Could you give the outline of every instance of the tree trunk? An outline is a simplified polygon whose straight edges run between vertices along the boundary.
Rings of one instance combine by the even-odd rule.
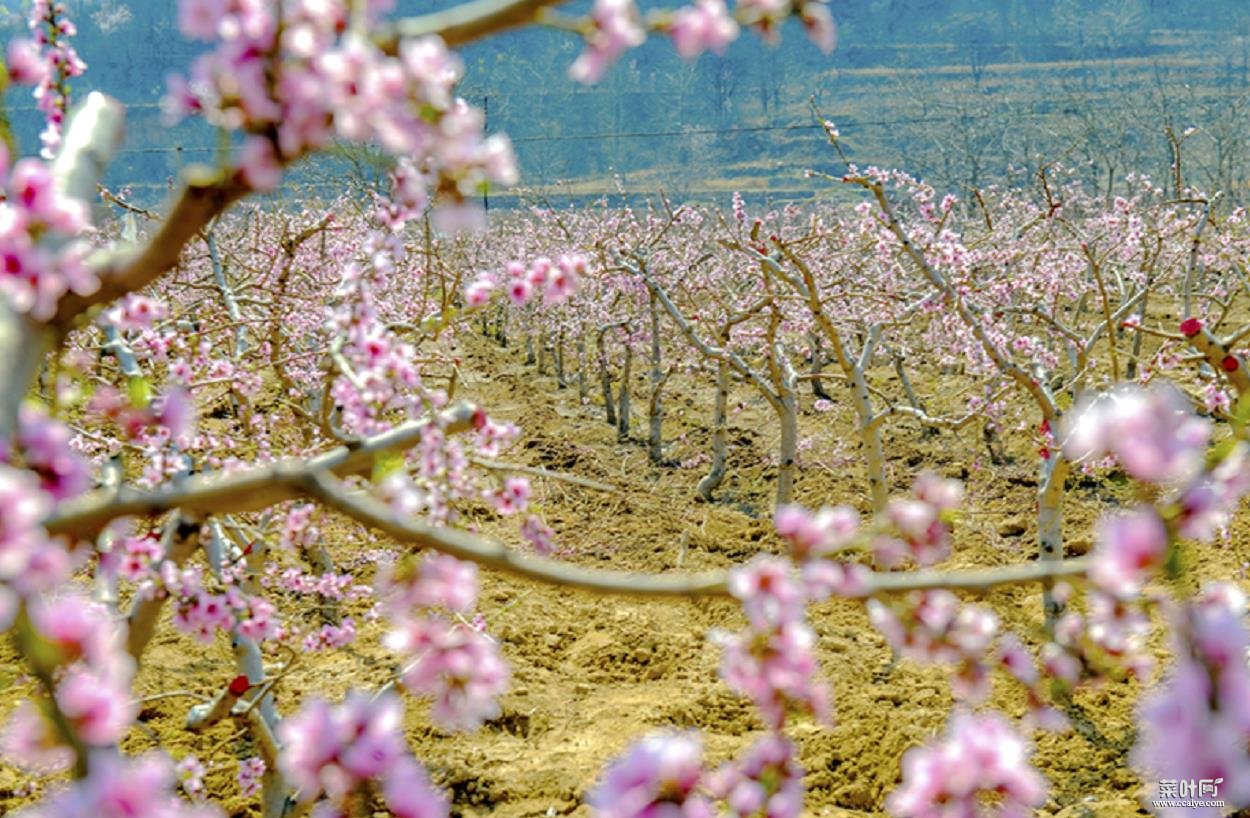
[[[809,332],[809,341],[811,348],[811,361],[810,368],[812,393],[815,399],[832,400],[832,396],[825,390],[820,376],[825,362],[823,344],[818,334],[814,332]]]
[[[660,326],[658,302],[655,293],[651,290],[649,303],[650,325],[650,366],[649,381],[652,388],[648,408],[648,452],[650,461],[654,464],[659,464],[662,459],[662,390],[668,375],[662,371],[662,350],[660,338]]]
[[[1056,561],[1063,558],[1063,509],[1064,485],[1069,469],[1069,464],[1060,453],[1052,451],[1049,457],[1042,461],[1039,480],[1038,499],[1038,542],[1040,559],[1046,561]],[[1043,585],[1043,602],[1047,632],[1051,634],[1055,623],[1062,612],[1062,606],[1054,597],[1052,581]]]
[[[797,456],[798,433],[796,396],[792,389],[786,389],[776,408],[781,429],[779,456],[778,479],[776,493],[776,506],[788,504],[792,499]]]
[[[729,365],[723,360],[719,360],[717,368],[716,392],[712,430],[712,459],[710,469],[697,485],[697,493],[705,500],[711,502],[714,498],[713,494],[720,487],[726,471],[727,453],[727,408],[729,385]]]
[[[498,344],[503,348],[507,348],[508,344],[506,332],[507,312],[501,309],[497,317],[495,324],[494,337]]]
[[[1136,380],[1137,375],[1137,362],[1141,354],[1144,333],[1140,331],[1136,331],[1132,347],[1132,355],[1126,363],[1125,380],[1130,381]],[[1140,311],[1143,318],[1147,315],[1147,311],[1149,295],[1149,289],[1147,292],[1142,298],[1140,304]],[[1149,288],[1150,283],[1148,278],[1147,287]]]
[[[632,347],[626,342],[624,360],[619,388],[617,425],[618,433],[618,440],[623,442],[629,440],[631,420],[630,385],[632,374],[632,360],[633,356]]]
[[[558,389],[563,389],[567,387],[564,362],[564,334],[562,330],[557,337],[554,356]]]
[[[600,382],[605,409],[606,421],[609,425],[616,426],[615,402],[612,390],[612,385],[606,349],[605,331],[600,331],[597,339],[598,355],[598,364],[600,376]]]
[[[879,424],[874,422],[870,394],[862,368],[857,365],[851,365],[847,374],[850,376],[853,406],[856,413],[861,440],[864,450],[865,467],[868,480],[873,511],[880,512],[885,509],[888,499],[888,489],[885,473],[885,459],[880,435]]]
[[[588,359],[584,334],[579,334],[577,342],[577,360],[578,370],[577,374],[578,388],[578,393],[580,404],[585,405],[588,400],[588,382],[587,373]]]

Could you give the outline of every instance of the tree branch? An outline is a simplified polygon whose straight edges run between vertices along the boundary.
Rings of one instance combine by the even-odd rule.
[[[175,508],[207,515],[260,509],[302,496],[301,483],[310,473],[329,473],[342,477],[369,472],[379,454],[409,448],[419,440],[433,421],[425,419],[404,424],[390,431],[349,446],[341,446],[306,461],[287,461],[228,475],[200,475],[149,492],[130,488],[97,490],[61,504],[44,526],[52,535],[70,535],[82,538],[93,537],[113,519],[126,516],[159,514]],[[438,415],[437,424],[445,433],[459,433],[471,428],[476,407],[465,401]]]
[[[398,541],[434,549],[457,558],[531,579],[595,592],[647,596],[728,596],[727,575],[723,572],[682,576],[669,576],[617,571],[589,570],[559,561],[520,555],[501,543],[487,540],[457,529],[431,527],[404,519],[393,513],[385,504],[366,496],[350,494],[326,472],[309,472],[302,477],[300,484],[304,492],[331,508],[362,524],[383,532]]]
[[[128,248],[107,253],[91,261],[100,280],[100,288],[90,295],[69,294],[60,300],[54,323],[57,327],[67,328],[75,318],[94,305],[108,303],[130,292],[148,285],[177,265],[186,244],[199,235],[212,219],[249,192],[247,186],[232,176],[225,177],[219,172],[198,165],[187,172],[186,183],[173,207],[158,230],[143,248]]]
[[[452,556],[526,578],[598,593],[661,597],[729,596],[727,571],[691,575],[664,575],[585,569],[564,562],[521,555],[500,543],[488,541],[456,529],[435,528],[400,518],[382,503],[367,496],[350,494],[326,473],[311,473],[302,482],[307,493],[334,510],[400,541],[431,548]],[[945,571],[940,570],[871,574],[867,587],[867,595],[888,594],[940,588],[983,593],[1001,586],[1039,582],[1061,577],[1083,576],[1089,567],[1084,558],[1063,561],[1031,563],[998,568]]]
[[[536,21],[546,8],[560,4],[565,0],[474,0],[445,10],[399,20],[379,32],[373,40],[385,53],[396,54],[402,40],[434,35],[440,36],[448,46],[454,48],[499,32],[524,26]]]

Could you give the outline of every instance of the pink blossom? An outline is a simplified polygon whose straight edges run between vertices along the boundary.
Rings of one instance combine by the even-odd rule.
[[[820,557],[839,550],[853,541],[859,527],[859,513],[849,507],[823,508],[813,514],[797,504],[778,505],[773,522],[779,535],[789,543],[796,561],[803,561],[813,557]]]
[[[1218,586],[1206,588],[1198,602],[1177,613],[1175,654],[1178,663],[1163,683],[1148,693],[1140,704],[1139,730],[1131,761],[1147,780],[1176,779],[1208,780],[1223,779],[1218,795],[1235,808],[1250,804],[1250,755],[1246,750],[1250,732],[1250,672],[1245,659],[1250,642],[1244,627],[1244,597],[1239,590]],[[1220,815],[1224,811],[1212,808],[1162,810],[1161,815]]]
[[[194,404],[186,390],[179,388],[170,388],[155,406],[155,421],[168,430],[171,439],[181,445],[185,445],[190,437],[194,434],[196,418]]]
[[[333,707],[319,698],[306,703],[299,712],[284,719],[278,730],[285,748],[281,760],[283,774],[299,789],[301,800],[311,801],[323,792],[336,801],[353,792],[366,781],[385,778],[397,770],[411,778],[409,764],[416,764],[408,757],[402,730],[403,704],[393,693],[375,697],[360,692],[351,692],[341,706]]]
[[[800,18],[810,40],[825,54],[830,54],[835,50],[837,43],[837,28],[832,15],[827,5],[819,0],[810,0],[800,6]]]
[[[398,818],[445,818],[451,813],[448,797],[433,787],[424,768],[414,760],[406,756],[394,763],[383,785],[383,795],[390,810]]]
[[[260,793],[262,782],[262,777],[266,770],[266,765],[263,759],[254,756],[246,759],[240,760],[237,778],[240,789],[240,794],[247,798]]]
[[[389,609],[399,618],[409,614],[414,607],[427,608],[443,607],[453,612],[468,613],[476,603],[478,591],[478,570],[475,564],[432,552],[422,558],[416,572],[398,571],[391,565],[385,565],[379,574],[377,583],[380,595],[384,598]]]
[[[93,746],[107,746],[120,741],[138,712],[129,691],[129,673],[119,678],[79,668],[70,670],[57,688],[56,697],[58,705],[83,741]]]
[[[63,662],[68,663],[82,658],[92,665],[102,667],[110,663],[121,643],[120,630],[104,606],[77,594],[67,593],[54,598],[41,598],[31,605],[31,620],[38,633],[57,650]]]
[[[241,177],[246,184],[256,191],[265,192],[271,191],[279,185],[282,177],[282,163],[272,143],[266,137],[252,136],[245,140],[239,159],[239,169]]]
[[[39,526],[50,509],[49,496],[42,492],[34,475],[0,464],[0,580],[12,582],[19,585],[19,589],[30,586],[29,577],[22,576],[38,551],[63,549],[48,541]]]
[[[946,735],[929,745],[908,750],[903,756],[903,783],[886,798],[887,809],[898,818],[945,818],[952,815],[971,816],[991,815],[1023,818],[1045,802],[1046,788],[1044,780],[1028,763],[1030,747],[1001,716],[958,713],[951,720]],[[996,807],[984,807],[982,799],[992,794],[996,797]]]
[[[810,601],[822,601],[832,594],[843,597],[856,598],[866,596],[870,587],[872,569],[860,564],[816,559],[805,562],[801,567],[801,576]]]
[[[521,534],[533,547],[536,552],[544,556],[552,554],[555,549],[554,539],[556,534],[549,526],[545,525],[538,516],[530,514],[521,525]]]
[[[739,26],[730,15],[723,0],[696,0],[696,4],[678,9],[668,32],[678,52],[683,58],[692,59],[707,50],[720,54],[739,36]]]
[[[713,795],[726,802],[730,815],[746,818],[763,815],[773,818],[798,818],[802,810],[804,793],[802,768],[797,762],[795,744],[782,735],[774,734],[761,739],[751,746],[743,756],[724,765],[708,777],[707,787]]]
[[[8,762],[22,769],[37,773],[48,774],[68,769],[73,764],[73,751],[61,743],[43,714],[32,700],[20,702],[9,716],[0,739],[0,752]]]
[[[1194,415],[1187,402],[1170,387],[1156,387],[1149,390],[1124,388],[1101,396],[1075,411],[1066,425],[1063,448],[1069,458],[1077,460],[1113,455],[1133,478],[1152,483],[1184,483],[1198,475],[1202,469],[1211,425]]]
[[[230,5],[224,0],[181,0],[178,5],[178,23],[180,31],[188,38],[210,41],[219,36],[219,29],[225,24]]]
[[[703,776],[702,748],[693,734],[663,734],[648,737],[634,743],[606,769],[599,783],[587,798],[593,814],[598,818],[649,818],[663,816],[674,818],[713,818],[713,810],[709,802],[697,791]]]
[[[44,81],[47,75],[48,69],[41,57],[39,45],[32,40],[25,38],[20,38],[10,41],[7,52],[6,63],[10,80],[18,84],[31,85],[37,85]]]
[[[514,278],[509,281],[507,285],[507,292],[509,300],[516,306],[522,306],[529,301],[533,293],[533,288],[529,281],[522,278]]]
[[[953,693],[960,699],[979,700],[988,693],[988,677],[985,671],[986,655],[998,630],[999,618],[988,608],[970,605],[962,605],[953,593],[943,590],[932,590],[910,594],[893,608],[876,599],[868,600],[869,619],[887,638],[900,656],[922,662],[954,665],[957,673],[952,678]]]
[[[202,798],[204,794],[204,785],[203,778],[206,772],[204,766],[195,755],[189,755],[179,761],[175,768],[176,774],[184,791],[194,800]]]
[[[136,758],[124,758],[110,751],[99,751],[91,755],[90,775],[58,791],[38,804],[16,814],[22,818],[151,818],[214,818],[219,814],[214,810],[190,805],[173,795],[176,775],[168,758],[161,754],[152,753]]]
[[[90,469],[86,460],[71,447],[71,437],[68,427],[27,406],[23,406],[20,415],[17,441],[27,466],[40,477],[41,489],[58,501],[82,494],[90,485]]]
[[[513,500],[518,510],[524,510],[531,495],[531,488],[528,480],[523,477],[510,477],[505,480],[503,492]]]
[[[163,302],[131,292],[105,313],[105,320],[124,331],[131,331],[151,328],[154,321],[164,319],[169,311]]]
[[[728,584],[730,593],[741,602],[748,619],[754,628],[764,629],[789,621],[796,621],[802,618],[806,597],[804,590],[792,575],[791,562],[764,555],[759,555],[746,564],[731,571]]]
[[[450,730],[470,730],[499,715],[498,697],[506,690],[510,673],[493,640],[472,628],[448,622],[440,617],[427,617],[403,622],[385,638],[387,646],[413,658],[404,671],[401,681],[413,694],[433,696],[431,715],[435,722]]]
[[[570,67],[570,76],[575,80],[589,85],[599,81],[608,68],[626,51],[642,44],[647,34],[640,24],[638,9],[632,0],[596,0],[591,12],[592,31],[586,35],[586,48]]]
[[[575,288],[576,279],[572,271],[557,267],[548,275],[544,292],[544,299],[547,304],[557,304],[563,302],[572,294]]]
[[[767,631],[748,630],[739,634],[718,636],[723,649],[721,676],[730,688],[749,697],[759,710],[766,725],[775,728],[783,723],[788,709],[794,707],[812,714],[817,720],[826,721],[830,718],[830,692],[824,681],[817,678],[817,665],[813,651],[816,636],[803,622],[789,621]]]
[[[486,305],[489,301],[495,287],[494,281],[488,278],[479,278],[470,285],[465,291],[465,306],[471,309],[479,308]]]
[[[1161,567],[1166,558],[1169,541],[1167,529],[1153,508],[1142,506],[1128,513],[1106,516],[1098,525],[1096,534],[1097,546],[1092,557],[1090,579],[1104,590],[1120,598],[1126,598],[1137,594],[1151,572]]]
[[[1186,490],[1180,500],[1181,511],[1178,523],[1178,532],[1181,536],[1207,541],[1213,539],[1218,532],[1226,529],[1239,502],[1250,490],[1250,446],[1243,441],[1238,441],[1214,467]]]

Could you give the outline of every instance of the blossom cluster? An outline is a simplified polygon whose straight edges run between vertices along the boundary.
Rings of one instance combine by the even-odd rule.
[[[431,717],[448,730],[471,730],[500,714],[498,699],[506,689],[510,672],[493,639],[463,619],[476,604],[478,584],[476,566],[443,555],[429,554],[418,563],[409,562],[384,569],[377,583],[383,606],[394,626],[384,639],[387,647],[405,657],[405,665],[399,682],[414,695],[432,697]]]
[[[1030,749],[1024,739],[999,715],[958,713],[952,717],[946,734],[933,744],[911,749],[903,755],[903,783],[887,797],[887,807],[896,818],[940,818],[957,815],[973,818],[1024,818],[1045,802],[1046,782],[1028,763]],[[994,800],[991,807],[986,802],[991,796]]]
[[[693,733],[651,735],[634,743],[606,769],[599,784],[587,799],[597,818],[641,818],[652,815],[668,815],[674,818],[712,818],[714,812],[711,803],[699,790],[703,775],[702,745]]]
[[[504,281],[492,273],[482,274],[465,289],[465,303],[468,308],[479,308],[489,303],[494,292],[502,288],[513,306],[520,307],[530,302],[536,293],[541,293],[545,304],[552,305],[565,301],[573,292],[580,277],[586,274],[588,261],[586,257],[576,252],[559,256],[555,261],[545,257],[539,257],[527,265],[519,261],[513,261],[506,264]]]
[[[799,565],[807,592],[812,601],[822,600],[832,593],[842,596],[859,597],[866,591],[869,569],[856,563],[836,561],[829,558],[842,551],[854,548],[860,528],[859,513],[848,507],[823,508],[814,513],[798,505],[787,504],[778,507],[773,521],[778,535],[789,545],[793,561]]]
[[[54,696],[57,707],[74,733],[87,747],[104,748],[113,745],[123,737],[135,715],[136,707],[129,693],[135,665],[122,648],[124,633],[103,606],[77,594],[67,593],[56,597],[42,597],[29,603],[30,618],[36,638],[53,661],[64,668],[56,684]],[[6,756],[20,766],[44,772],[65,769],[73,758],[51,724],[32,700],[22,703],[11,715],[4,732],[3,749]]]
[[[362,4],[363,29],[352,18],[354,5],[340,0],[298,0],[278,6],[261,3],[223,3],[218,0],[180,0],[179,25],[186,37],[216,43],[216,48],[195,60],[189,78],[172,80],[166,105],[174,116],[196,114],[221,127],[246,133],[239,159],[241,180],[255,190],[270,190],[279,183],[283,166],[340,138],[359,143],[373,142],[394,155],[413,157],[410,201],[427,200],[435,190],[447,206],[434,209],[445,228],[461,226],[467,212],[478,210],[473,199],[485,184],[513,184],[518,176],[510,143],[503,136],[483,136],[484,115],[453,94],[464,68],[459,58],[434,36],[401,41],[395,56],[382,52],[365,31],[390,4],[379,0]]]
[[[715,800],[724,802],[728,815],[744,818],[767,816],[771,818],[796,818],[801,813],[803,797],[802,769],[797,762],[795,744],[780,734],[770,734],[755,742],[743,755],[709,771],[705,768],[701,743],[695,733],[655,733],[634,743],[604,771],[600,781],[587,800],[597,818],[644,818],[655,815],[671,815],[680,818],[713,818]]]
[[[910,556],[919,566],[929,566],[946,559],[950,551],[949,520],[963,500],[963,488],[958,482],[941,478],[931,473],[923,473],[913,483],[913,498],[891,498],[886,508],[884,518],[889,527],[873,539],[872,546],[875,561],[884,567],[896,567]]]
[[[342,814],[351,814],[350,801],[367,782],[380,781],[387,806],[400,818],[435,818],[448,815],[448,804],[445,796],[433,788],[424,769],[409,753],[403,734],[403,705],[399,697],[389,693],[374,697],[361,692],[352,692],[342,704],[334,706],[321,699],[307,701],[298,712],[283,719],[278,732],[285,748],[280,761],[283,774],[298,791],[301,801],[311,802],[323,793]]]
[[[332,360],[338,372],[332,383],[331,392],[346,432],[356,434],[376,434],[393,427],[396,418],[410,419],[420,416],[430,407],[439,408],[447,403],[445,391],[427,387],[422,378],[416,347],[389,330],[379,298],[405,261],[406,251],[400,238],[375,225],[362,240],[359,260],[349,260],[344,265],[335,303],[327,312],[326,328],[340,354]]]
[[[186,444],[194,433],[196,420],[193,402],[187,390],[179,386],[171,386],[153,400],[146,379],[134,381],[129,394],[124,394],[119,390],[107,385],[99,388],[88,403],[88,411],[115,423],[124,440],[152,445],[158,448],[162,443]]]
[[[32,37],[15,39],[9,43],[7,62],[10,79],[17,83],[35,85],[34,96],[38,107],[45,117],[46,125],[40,136],[42,146],[41,155],[50,160],[60,147],[63,128],[69,104],[69,79],[82,75],[86,68],[69,39],[77,33],[76,26],[68,17],[66,4],[60,0],[33,0],[27,22]]]
[[[801,814],[804,794],[802,767],[798,764],[796,748],[792,741],[779,734],[773,734],[760,739],[747,750],[743,757],[730,761],[708,776],[707,787],[712,794],[726,803],[729,814],[738,818],[752,818],[761,814],[772,818],[790,818]]]
[[[33,473],[0,463],[0,626],[8,627],[12,623],[18,602],[17,595],[26,596],[50,590],[69,577],[72,566],[70,555],[64,548],[49,539],[40,525],[52,506],[50,497],[41,488],[39,480]]]
[[[3,188],[3,200],[0,204],[0,296],[5,297],[13,308],[38,320],[51,319],[62,296],[69,292],[88,294],[98,289],[98,279],[86,262],[87,244],[77,237],[89,228],[89,215],[85,204],[57,190],[51,168],[39,159],[25,158],[11,164],[7,151],[0,147],[0,184]]]
[[[63,424],[48,417],[46,413],[28,405],[23,406],[20,413],[16,447],[26,468],[39,477],[41,490],[55,501],[71,498],[85,491],[90,486],[90,468],[88,462],[73,446],[70,430]]]
[[[101,559],[102,570],[109,574],[136,583],[136,594],[141,598],[170,598],[175,604],[173,623],[176,628],[204,644],[211,643],[218,632],[240,635],[258,642],[277,638],[282,631],[276,606],[261,596],[246,593],[238,583],[238,575],[245,572],[245,565],[231,564],[223,565],[221,590],[216,592],[206,587],[203,572],[198,564],[181,567],[164,558],[164,547],[151,535],[122,537]]]
[[[1231,583],[1209,585],[1194,603],[1172,612],[1177,665],[1161,685],[1146,695],[1139,705],[1141,732],[1133,753],[1133,762],[1147,780],[1176,779],[1223,780],[1219,795],[1232,806],[1250,805],[1250,753],[1246,752],[1250,736],[1250,669],[1246,659],[1250,644],[1245,625],[1246,605],[1244,593]],[[1213,806],[1199,806],[1193,809],[1176,806],[1158,812],[1164,816],[1194,815],[1217,816],[1225,811]]]
[[[867,602],[870,621],[886,636],[894,650],[901,656],[925,663],[954,665],[957,669],[952,681],[952,690],[959,699],[980,700],[988,694],[989,676],[985,658],[998,632],[999,622],[994,612],[984,607],[962,604],[951,591],[937,589],[912,593],[892,607],[875,598]]]
[[[174,789],[178,775],[168,758],[161,753],[152,753],[135,758],[124,758],[110,751],[101,750],[93,754],[88,776],[56,791],[37,805],[15,814],[21,818],[133,818],[138,815],[147,818],[218,818],[221,814],[217,809],[201,805],[190,804],[176,795]]]
[[[671,37],[678,53],[685,59],[693,59],[708,50],[721,55],[739,36],[741,29],[740,21],[752,27],[769,43],[777,42],[779,26],[791,15],[798,17],[812,42],[826,54],[836,47],[837,32],[833,18],[824,0],[739,0],[735,13],[731,13],[723,0],[699,0],[655,21],[646,20],[633,0],[596,0],[581,31],[586,46],[569,68],[572,79],[588,84],[596,84],[623,54],[645,42],[648,26],[653,25]]]
[[[730,573],[730,592],[741,601],[748,620],[748,627],[739,633],[717,635],[723,650],[721,675],[730,688],[751,698],[769,728],[780,729],[791,709],[804,711],[822,721],[831,719],[830,690],[820,677],[814,651],[816,636],[804,619],[805,607],[809,597],[805,584],[793,571],[790,561],[761,555]]]
[[[1176,536],[1209,541],[1226,526],[1239,500],[1250,490],[1250,445],[1238,440],[1221,455],[1213,467],[1207,467],[1207,446],[1212,434],[1211,423],[1195,415],[1186,400],[1169,386],[1145,390],[1120,390],[1100,397],[1078,409],[1066,430],[1064,453],[1073,460],[1112,456],[1131,477],[1166,491],[1159,503],[1140,505],[1100,521],[1090,577],[1101,590],[1124,601],[1137,595],[1149,577],[1166,565]]]

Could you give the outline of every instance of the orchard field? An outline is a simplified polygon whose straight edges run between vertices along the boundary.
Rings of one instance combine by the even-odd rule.
[[[553,25],[585,41],[571,78],[594,84],[650,32],[690,59],[756,33],[834,48],[833,14],[816,0],[706,0],[672,11],[641,11],[628,0],[597,0],[586,17],[558,14],[546,0],[482,0],[416,17],[394,17],[383,2],[181,0],[180,30],[207,50],[169,89],[170,116],[201,117],[224,133],[222,161],[190,168],[169,201],[154,207],[101,180],[125,133],[123,106],[89,88],[66,5],[34,2],[29,37],[10,44],[6,71],[47,113],[39,157],[5,151],[0,229],[0,814],[37,818],[596,816],[606,818],[1230,815],[1250,807],[1250,668],[1247,605],[1250,382],[1244,350],[1250,331],[1250,220],[1228,193],[1191,186],[1177,133],[1170,179],[1127,175],[1117,197],[1089,191],[1079,168],[1043,162],[1026,185],[945,193],[901,171],[848,163],[837,126],[814,108],[834,171],[808,171],[830,194],[799,206],[608,197],[585,205],[482,210],[479,196],[518,182],[512,145],[454,92],[463,67],[451,49],[523,24]],[[340,198],[272,197],[289,169],[349,144],[388,155],[380,183],[346,176]]]

